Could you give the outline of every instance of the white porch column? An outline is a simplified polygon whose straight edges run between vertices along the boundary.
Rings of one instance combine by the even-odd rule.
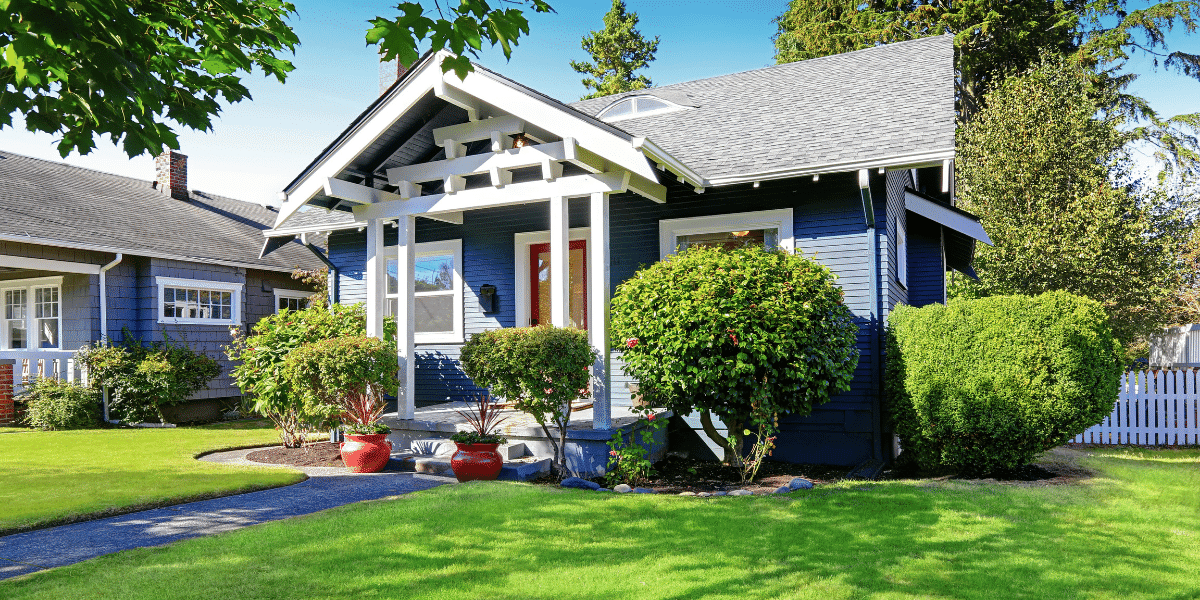
[[[593,366],[592,374],[593,428],[603,430],[611,429],[611,380],[610,349],[608,329],[610,277],[609,226],[609,199],[607,193],[593,193],[590,198],[590,245],[588,259],[588,325],[591,344],[600,354]]]
[[[386,256],[384,250],[383,221],[379,219],[369,219],[366,226],[367,239],[365,276],[366,280],[366,310],[367,316],[366,331],[368,337],[383,338],[383,322],[386,311],[386,287],[387,283],[386,264]]]
[[[397,350],[400,386],[397,392],[397,417],[403,419],[415,419],[415,302],[414,298],[415,286],[415,217],[411,216],[399,217],[398,224],[398,265]]]
[[[568,202],[564,196],[551,197],[550,207],[551,299],[551,323],[558,327],[566,327],[570,325],[570,317],[569,300],[570,296]]]

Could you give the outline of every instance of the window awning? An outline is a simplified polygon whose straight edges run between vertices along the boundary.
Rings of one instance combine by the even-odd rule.
[[[978,278],[971,264],[973,260],[975,243],[979,241],[992,245],[992,241],[980,223],[978,217],[939,200],[926,196],[910,189],[905,189],[906,210],[942,225],[946,265],[974,279]]]

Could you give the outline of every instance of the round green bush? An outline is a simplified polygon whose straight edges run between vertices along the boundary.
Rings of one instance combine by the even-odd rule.
[[[68,382],[54,378],[40,377],[28,386],[20,397],[26,404],[25,422],[30,426],[42,430],[57,430],[90,428],[98,426],[100,421],[100,399],[96,391],[74,382]]]
[[[639,381],[639,393],[650,403],[684,415],[699,409],[703,421],[712,421],[708,413],[717,415],[728,427],[732,442],[707,429],[708,435],[725,448],[725,460],[735,464],[741,454],[741,437],[747,429],[773,426],[779,415],[805,415],[836,392],[848,390],[857,364],[856,336],[858,329],[829,268],[801,255],[754,246],[736,249],[694,247],[645,268],[618,287],[612,301],[612,345],[623,351],[625,370]]]
[[[901,456],[927,469],[948,469],[974,475],[1027,464],[1044,451],[1062,444],[1111,413],[1121,375],[1120,350],[1103,309],[1098,302],[1065,292],[1051,292],[1037,296],[1004,296],[959,300],[917,308],[899,306],[889,317],[886,387],[888,408],[903,450]]]
[[[387,428],[376,425],[386,405],[385,393],[396,390],[399,384],[396,346],[381,339],[362,336],[346,336],[309,343],[291,352],[284,361],[283,375],[293,391],[301,397],[306,407],[306,412],[337,415],[348,434],[387,433]]]

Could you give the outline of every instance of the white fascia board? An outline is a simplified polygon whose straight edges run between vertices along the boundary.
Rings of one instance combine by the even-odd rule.
[[[479,72],[471,72],[464,81],[451,73],[446,75],[446,83],[478,98],[485,98],[490,105],[535,125],[561,138],[572,137],[583,147],[588,149],[614,164],[652,181],[658,181],[656,173],[646,156],[628,140],[596,126],[563,108],[530,96],[506,83]]]
[[[357,221],[351,221],[347,222],[341,222],[334,224],[318,224],[287,228],[263,230],[263,235],[267,238],[293,236],[308,233],[317,233],[350,229],[356,229],[362,227],[364,224]]]
[[[628,189],[630,174],[624,171],[619,173],[609,173],[582,175],[560,178],[552,182],[534,181],[509,185],[499,189],[489,187],[462,191],[452,194],[436,194],[404,200],[360,205],[353,208],[356,219],[363,222],[375,219],[388,219],[411,215],[433,218],[436,213],[452,213],[476,209],[544,201],[556,196],[569,197],[587,196],[593,193],[621,193]]]
[[[4,255],[0,255],[0,267],[35,270],[88,274],[100,274],[101,265],[96,264],[72,262]]]
[[[353,133],[345,138],[339,145],[324,156],[319,164],[293,186],[288,193],[288,198],[280,208],[274,227],[279,227],[312,198],[323,191],[326,180],[335,176],[350,165],[362,151],[382,135],[441,80],[440,60],[427,61],[417,73],[410,74],[400,86],[392,91],[392,96],[380,105],[374,114],[363,121]]]
[[[632,142],[634,148],[642,150],[653,160],[658,163],[690,185],[696,188],[701,188],[712,185],[696,172],[645,137],[636,137]]]
[[[909,211],[927,218],[944,226],[989,245],[994,244],[980,223],[976,220],[951,209],[907,191],[905,195],[906,208]]]
[[[944,160],[954,158],[954,148],[941,150],[833,163],[800,166],[788,169],[750,173],[711,179],[707,183],[712,186],[721,186],[791,178],[832,173],[857,171],[861,169],[902,169],[930,166],[941,166]]]
[[[109,246],[89,244],[35,237],[0,234],[0,241],[14,242],[117,254],[119,253],[128,255],[196,263],[217,265],[276,272],[290,273],[294,271],[294,267],[283,267],[202,257],[195,257],[150,251],[143,249],[120,248]]]

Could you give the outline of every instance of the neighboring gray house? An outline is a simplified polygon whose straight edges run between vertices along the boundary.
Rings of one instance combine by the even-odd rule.
[[[1149,366],[1153,368],[1173,369],[1186,368],[1200,368],[1200,324],[1189,324],[1173,327],[1167,327],[1161,334],[1151,337],[1149,352]]]
[[[0,359],[17,359],[16,379],[42,371],[61,371],[75,350],[105,337],[119,341],[123,328],[142,341],[161,340],[164,332],[221,361],[224,373],[196,398],[217,398],[241,395],[232,382],[222,348],[230,342],[230,326],[246,327],[283,306],[298,308],[312,290],[289,276],[295,267],[319,269],[324,263],[300,243],[289,243],[267,258],[259,258],[263,231],[273,223],[277,212],[263,206],[187,189],[186,156],[172,152],[157,157],[155,182],[134,179],[0,151],[0,322]]]
[[[775,458],[788,461],[848,464],[889,458],[892,446],[881,405],[883,324],[894,305],[944,302],[947,269],[970,273],[975,241],[990,242],[976,218],[953,206],[954,75],[952,38],[941,36],[574,103],[562,103],[479,66],[463,80],[438,68],[442,54],[427,55],[396,82],[290,183],[267,249],[303,234],[329,233],[329,259],[339,268],[340,302],[367,301],[369,333],[379,334],[385,314],[395,314],[403,328],[399,346],[401,385],[394,429],[404,429],[419,405],[468,397],[478,392],[457,361],[467,336],[486,329],[546,323],[586,328],[602,357],[594,366],[592,430],[578,435],[607,440],[615,409],[629,404],[631,385],[607,336],[608,300],[615,286],[683,245],[752,240],[774,247],[801,250],[834,270],[858,324],[861,356],[852,388],[806,417],[785,418]]]

